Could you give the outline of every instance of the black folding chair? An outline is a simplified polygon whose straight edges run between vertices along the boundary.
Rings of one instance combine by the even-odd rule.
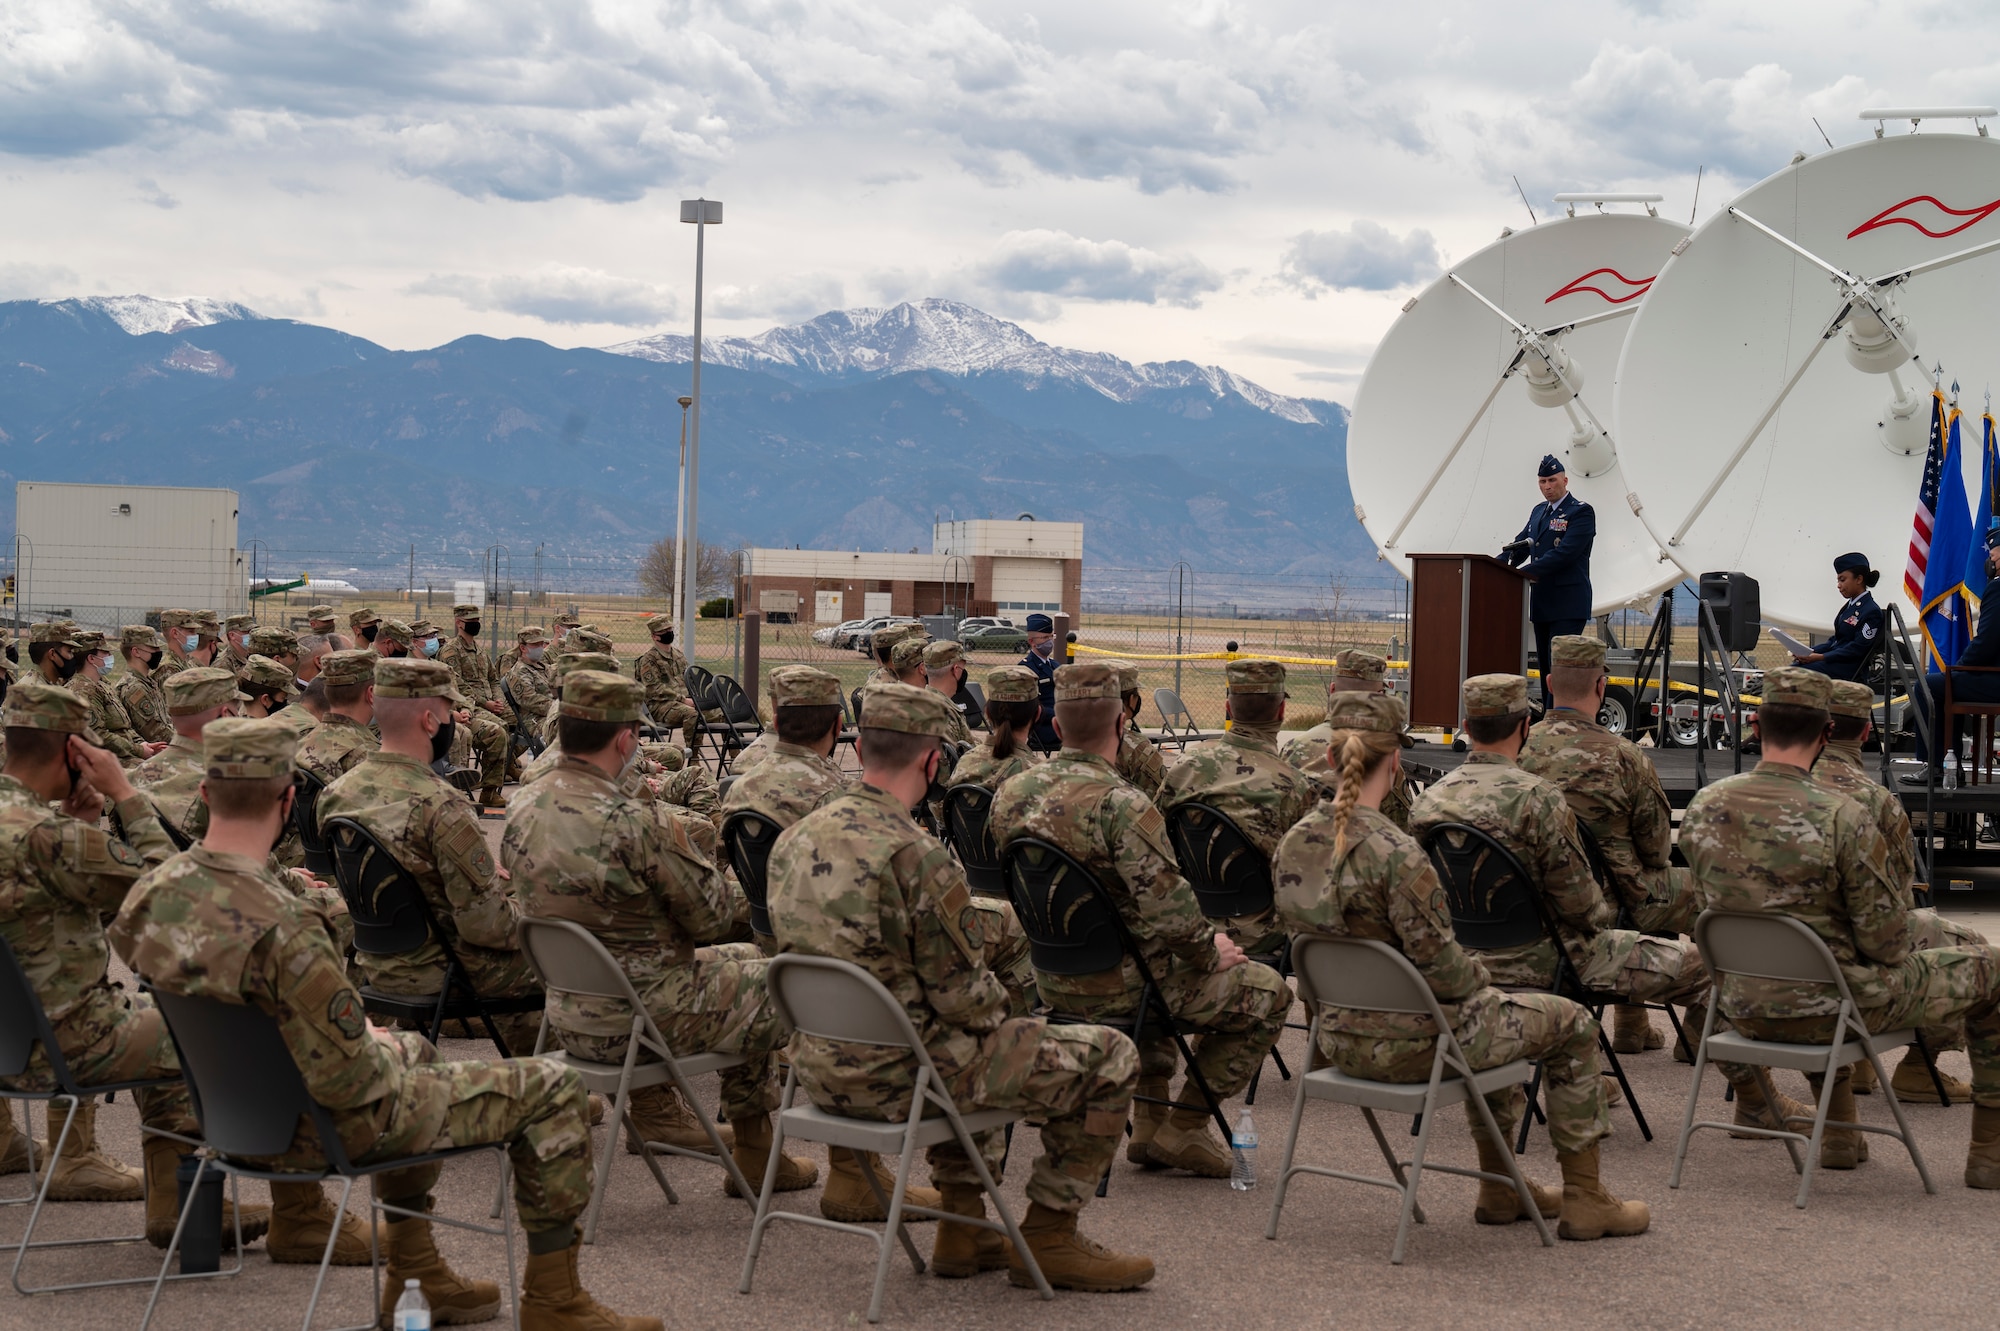
[[[295,797],[293,811],[293,824],[302,844],[305,870],[322,879],[334,877],[335,868],[331,849],[318,824],[317,803],[325,788],[325,783],[315,774],[301,766],[294,771]]]
[[[782,828],[770,818],[753,810],[737,810],[727,815],[719,833],[729,862],[748,904],[752,932],[767,938],[775,937],[768,911],[768,859]]]
[[[1034,970],[1060,976],[1094,975],[1117,970],[1128,957],[1139,973],[1142,987],[1138,1004],[1131,1014],[1115,1016],[1080,1016],[1051,1009],[1038,1014],[1055,1024],[1090,1024],[1112,1026],[1140,1043],[1154,1023],[1172,1039],[1210,1114],[1228,1143],[1234,1138],[1219,1098],[1213,1093],[1186,1039],[1207,1032],[1176,1020],[1112,898],[1096,877],[1059,847],[1038,838],[1026,837],[1011,841],[1001,852],[1010,900],[1030,944]],[[1169,1098],[1136,1095],[1135,1100],[1178,1108],[1178,1102]],[[1099,1181],[1098,1196],[1107,1193],[1109,1172]]]
[[[729,760],[765,732],[761,720],[736,679],[725,675],[712,676],[709,694],[722,715],[720,720],[701,720],[697,726],[698,735],[710,735],[716,738],[716,770],[718,779],[726,773]]]
[[[973,894],[1004,899],[1008,896],[1006,877],[1000,854],[991,836],[989,822],[993,793],[978,785],[961,784],[949,787],[944,802],[945,819],[949,843],[957,855]]]
[[[357,1179],[485,1151],[496,1153],[504,1178],[507,1142],[469,1145],[363,1164],[351,1159],[329,1112],[312,1097],[275,1019],[256,1006],[154,991],[178,1052],[195,1114],[207,1143],[148,1305],[141,1331],[148,1327],[204,1173],[214,1167],[235,1178],[317,1183],[338,1176],[344,1184],[335,1214],[344,1212]],[[393,1206],[371,1196],[371,1213],[415,1217],[505,1239],[508,1264],[508,1298],[517,1299],[512,1223],[491,1227]],[[275,1170],[243,1161],[281,1156],[290,1151],[302,1117],[309,1124],[327,1163],[323,1169]],[[331,1230],[302,1326],[310,1330],[340,1228]],[[347,1331],[376,1327],[380,1296],[381,1268],[370,1225],[372,1292],[368,1319]]]
[[[539,733],[528,725],[525,713],[516,700],[505,678],[500,682],[506,703],[516,717],[511,739],[514,754],[527,753],[531,758],[539,757],[546,747]]]
[[[1576,1001],[1600,1019],[1598,1044],[1645,1141],[1652,1141],[1651,1130],[1616,1053],[1602,1027],[1602,1008],[1623,999],[1614,993],[1587,989],[1580,980],[1534,879],[1509,848],[1483,830],[1465,823],[1445,822],[1428,829],[1420,839],[1440,878],[1459,944],[1471,951],[1501,951],[1548,939],[1556,955],[1556,973],[1545,991]],[[1537,1100],[1542,1067],[1537,1059],[1535,1077],[1527,1090],[1531,1114],[1524,1116],[1515,1150],[1523,1152],[1531,1122],[1546,1120]]]
[[[1206,918],[1219,921],[1262,913],[1273,907],[1274,891],[1269,862],[1228,815],[1201,801],[1188,801],[1173,806],[1166,815],[1168,836],[1180,869]],[[1289,937],[1278,949],[1249,958],[1277,969],[1282,977],[1291,977]],[[1292,1077],[1275,1044],[1270,1053],[1284,1081]],[[1246,1104],[1254,1105],[1261,1065],[1246,1091]],[[1295,1029],[1310,1029],[1305,1023],[1285,1023]]]
[[[409,996],[386,994],[366,984],[359,989],[366,1011],[394,1019],[428,1023],[427,1037],[436,1044],[446,1021],[481,1022],[503,1058],[513,1056],[494,1022],[493,1016],[543,1011],[545,998],[540,991],[527,995],[486,998],[477,992],[445,933],[436,927],[428,902],[416,880],[366,828],[349,817],[329,818],[323,830],[332,848],[337,883],[355,925],[355,947],[358,954],[382,956],[407,954],[434,940],[446,958],[445,978],[436,995]]]
[[[42,1102],[51,1113],[59,1101],[67,1106],[64,1125],[53,1144],[47,1166],[60,1157],[74,1127],[74,1111],[84,1100],[122,1090],[133,1091],[180,1083],[180,1076],[83,1085],[69,1066],[39,998],[7,941],[0,937],[0,1082],[18,1082],[28,1072],[36,1046],[42,1049],[50,1069],[51,1089],[27,1090],[0,1085],[0,1101]],[[21,1295],[153,1283],[152,1276],[39,1286],[22,1285],[21,1269],[29,1250],[146,1241],[145,1233],[35,1242],[33,1237],[47,1199],[52,1173],[47,1167],[37,1171],[32,1123],[24,1123],[29,1155],[28,1181],[31,1191],[27,1196],[0,1200],[0,1206],[32,1205],[21,1241],[10,1245],[16,1252],[12,1270],[13,1285]],[[200,1143],[179,1135],[142,1125],[142,1133],[167,1137],[193,1148]],[[174,1279],[233,1274],[241,1268],[241,1244],[235,1269],[170,1277]]]
[[[698,760],[700,743],[706,731],[706,712],[720,710],[720,705],[715,696],[713,681],[715,677],[705,668],[689,664],[684,671],[684,682],[687,690],[689,703],[697,714],[694,742],[689,754],[690,760]]]

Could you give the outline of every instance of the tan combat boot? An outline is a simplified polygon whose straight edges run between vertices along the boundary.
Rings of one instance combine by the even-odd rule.
[[[1891,1086],[1898,1098],[1906,1102],[1936,1099],[1937,1088],[1921,1051],[1912,1045],[1907,1051],[1891,1077]],[[1969,1102],[1973,1093],[1969,1084],[1945,1072],[1940,1067],[1938,1074],[1950,1102],[1956,1104]],[[1869,1067],[1864,1060],[1857,1067]]]
[[[588,1093],[587,1098],[587,1116],[588,1124],[593,1127],[602,1124],[606,1110],[606,1103],[604,1097],[596,1093]]]
[[[1649,1013],[1642,1005],[1620,1004],[1612,1008],[1613,1024],[1612,1041],[1613,1049],[1620,1055],[1634,1054],[1665,1047],[1667,1037],[1653,1025]]]
[[[1009,1244],[1004,1234],[994,1230],[946,1221],[939,1226],[931,1260],[931,1271],[935,1276],[951,1279],[968,1278],[984,1272],[1002,1269],[1009,1265]],[[946,1185],[941,1190],[941,1209],[957,1214],[975,1217],[985,1217],[984,1190],[976,1186]]]
[[[1231,1175],[1232,1159],[1230,1148],[1219,1140],[1211,1128],[1212,1120],[1205,1110],[1181,1105],[1171,1110],[1148,1147],[1148,1158],[1155,1165],[1166,1168],[1180,1169],[1203,1177],[1226,1178]]]
[[[97,1102],[86,1098],[77,1109],[61,1157],[52,1164],[48,1196],[55,1201],[139,1201],[145,1196],[145,1177],[142,1172],[99,1152],[94,1131]],[[50,1133],[52,1143],[61,1137],[62,1120],[52,1108]]]
[[[1777,1091],[1778,1101],[1775,1115],[1768,1103],[1759,1082],[1754,1080],[1735,1086],[1736,1095],[1734,1121],[1737,1125],[1778,1130],[1805,1131],[1805,1125],[1784,1121],[1790,1119],[1812,1120],[1814,1107]],[[1740,1140],[1763,1140],[1751,1134],[1732,1132],[1731,1136]]]
[[[405,1280],[416,1279],[430,1307],[433,1325],[471,1324],[491,1319],[501,1307],[501,1292],[495,1282],[463,1279],[446,1264],[434,1246],[430,1220],[423,1218],[396,1217],[384,1226],[386,1258],[381,1300],[381,1327],[392,1326],[394,1305],[402,1297]],[[530,1325],[524,1300],[523,1325]],[[535,1258],[529,1257],[529,1270],[533,1272]]]
[[[1851,1170],[1869,1158],[1866,1133],[1840,1129],[1835,1125],[1858,1121],[1850,1077],[1838,1075],[1827,1103],[1826,1127],[1820,1143],[1819,1168],[1831,1170]]]
[[[1858,1095],[1874,1094],[1880,1085],[1872,1063],[1863,1058],[1852,1065],[1850,1083],[1853,1094]],[[1947,1088],[1952,1084],[1948,1079]]]
[[[506,798],[498,786],[482,788],[479,799],[479,804],[485,808],[500,809],[506,807]]]
[[[170,1244],[179,1219],[179,1200],[176,1173],[182,1150],[180,1143],[162,1137],[147,1135],[142,1144],[143,1174],[146,1205],[146,1238],[151,1245],[164,1250]],[[271,1209],[260,1204],[247,1204],[242,1208],[241,1227],[243,1240],[246,1245],[264,1235],[272,1223]],[[225,1184],[221,1230],[224,1250],[233,1248],[236,1231],[235,1209]]]
[[[858,1153],[835,1146],[829,1150],[830,1170],[819,1204],[822,1215],[829,1219],[849,1223],[886,1222],[887,1216],[862,1171],[864,1166],[872,1170],[885,1198],[893,1191],[894,1177],[875,1153]],[[941,1205],[940,1192],[912,1184],[906,1188],[906,1204],[936,1209]],[[909,1216],[906,1221],[914,1224],[929,1217]],[[761,1184],[761,1173],[752,1181]]]
[[[1169,1112],[1167,1105],[1147,1102],[1137,1097],[1151,1096],[1164,1101],[1170,1094],[1170,1077],[1147,1077],[1139,1079],[1132,1107],[1133,1130],[1124,1150],[1128,1162],[1147,1167],[1158,1167],[1148,1149]]]
[[[520,1308],[520,1325],[524,1331],[665,1331],[660,1318],[623,1316],[598,1303],[581,1285],[577,1271],[579,1245],[574,1242],[567,1248],[548,1254],[529,1254],[526,1264]]]
[[[266,1248],[271,1261],[281,1264],[318,1264],[326,1251],[328,1239],[338,1225],[330,1263],[339,1266],[369,1266],[372,1260],[370,1231],[357,1215],[346,1211],[337,1215],[319,1181],[274,1182],[270,1184],[273,1207]],[[386,1246],[386,1232],[378,1228],[376,1244]]]
[[[1976,1104],[1973,1108],[1971,1139],[1964,1175],[1965,1186],[1977,1189],[2000,1189],[2000,1109]]]
[[[734,1132],[733,1158],[752,1190],[760,1189],[774,1142],[774,1133],[770,1117],[763,1115],[750,1119],[730,1121]],[[814,1186],[818,1179],[817,1166],[811,1160],[781,1155],[774,1187],[775,1192],[799,1191]],[[733,1176],[725,1175],[724,1188],[727,1196],[739,1196]]]
[[[30,1150],[30,1137],[15,1124],[12,1109],[12,1101],[0,1105],[0,1111],[4,1111],[4,1132],[0,1132],[0,1176],[26,1172],[29,1166]]]
[[[665,1143],[687,1149],[712,1153],[714,1146],[694,1114],[671,1085],[662,1085],[631,1092],[627,1106],[628,1116],[640,1132],[640,1139],[635,1139],[629,1130],[625,1133],[627,1154],[640,1154],[639,1140]],[[732,1131],[727,1125],[717,1125],[725,1150],[734,1144]]]
[[[1077,1232],[1077,1214],[1053,1210],[1032,1202],[1020,1228],[1029,1250],[1051,1287],[1094,1292],[1115,1292],[1138,1288],[1151,1280],[1156,1272],[1152,1261],[1141,1256],[1116,1253]],[[1034,1282],[1021,1256],[1009,1245],[1008,1260],[1010,1282],[1017,1286],[1033,1288]]]
[[[1650,1213],[1647,1204],[1637,1201],[1623,1202],[1603,1188],[1599,1178],[1599,1151],[1594,1144],[1583,1151],[1557,1157],[1565,1181],[1557,1235],[1568,1240],[1593,1240],[1603,1237],[1623,1237],[1643,1233],[1650,1224]]]
[[[1475,1219],[1479,1224],[1494,1225],[1510,1224],[1525,1217],[1519,1193],[1511,1184],[1481,1179],[1475,1209]],[[1505,1176],[1508,1171],[1509,1151],[1504,1144],[1495,1142],[1483,1129],[1475,1129],[1474,1136],[1481,1171]],[[1541,1185],[1529,1178],[1528,1185],[1543,1218],[1554,1218],[1560,1213],[1564,1193],[1561,1187]]]

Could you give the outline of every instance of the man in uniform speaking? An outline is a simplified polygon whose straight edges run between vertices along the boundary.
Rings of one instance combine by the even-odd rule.
[[[1558,635],[1581,634],[1590,616],[1592,598],[1588,566],[1595,535],[1594,508],[1569,493],[1565,465],[1553,454],[1544,456],[1538,468],[1538,484],[1544,500],[1533,509],[1526,525],[1501,556],[1532,580],[1529,616],[1536,640],[1537,668],[1541,673],[1545,709],[1553,705],[1546,685],[1553,639]]]

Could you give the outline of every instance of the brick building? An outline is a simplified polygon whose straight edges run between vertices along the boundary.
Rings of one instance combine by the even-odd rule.
[[[1018,622],[1031,611],[1066,612],[1076,619],[1080,606],[1083,528],[1081,523],[1041,522],[1026,515],[1014,521],[984,519],[936,523],[930,553],[912,553],[754,548],[745,551],[737,604],[767,614],[790,614],[796,622],[825,624],[878,615],[1004,615]]]

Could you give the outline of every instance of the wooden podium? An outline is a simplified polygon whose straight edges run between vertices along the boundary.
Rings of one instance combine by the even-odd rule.
[[[1526,657],[1533,638],[1528,626],[1528,579],[1517,570],[1486,554],[1431,553],[1410,555],[1413,567],[1409,711],[1411,725],[1458,730],[1461,719],[1460,687],[1465,678],[1488,673],[1526,674]]]

